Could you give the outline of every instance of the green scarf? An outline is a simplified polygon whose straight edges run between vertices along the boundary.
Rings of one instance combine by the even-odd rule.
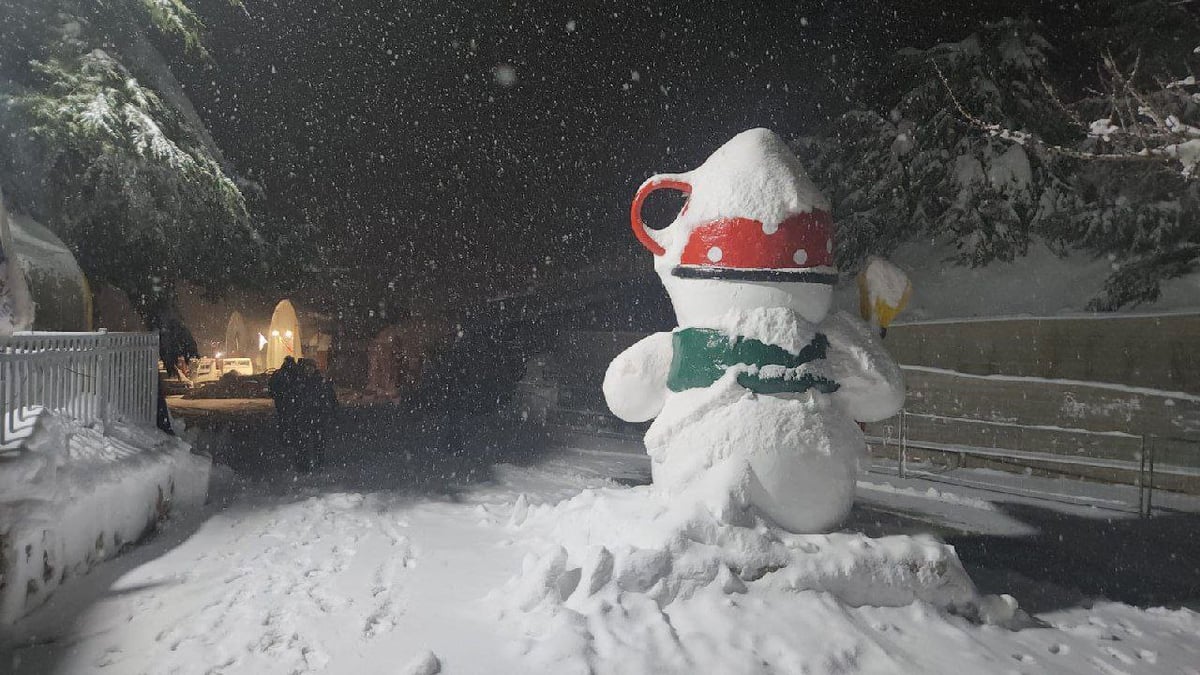
[[[825,357],[829,339],[823,334],[817,333],[809,344],[794,355],[780,347],[742,336],[731,337],[715,329],[687,328],[673,332],[673,354],[668,377],[668,387],[676,392],[709,386],[722,377],[728,368],[738,365],[766,366],[776,365],[791,369]],[[758,374],[742,372],[737,377],[738,384],[758,394],[798,393],[813,389],[825,393],[833,393],[840,387],[834,380],[808,373],[792,378],[779,377],[765,378]]]

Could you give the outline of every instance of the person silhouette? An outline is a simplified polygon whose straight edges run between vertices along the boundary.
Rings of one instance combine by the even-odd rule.
[[[304,468],[311,470],[323,465],[329,426],[336,412],[336,396],[330,383],[321,373],[315,361],[308,359],[300,359],[297,364],[298,370],[297,380],[300,433],[300,444],[298,461]]]
[[[274,401],[279,438],[284,450],[300,464],[300,453],[302,449],[301,429],[302,425],[300,399],[300,370],[294,357],[286,356],[279,368],[268,379],[268,390]]]

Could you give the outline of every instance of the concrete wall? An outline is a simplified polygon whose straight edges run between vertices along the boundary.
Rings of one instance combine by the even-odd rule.
[[[1147,316],[1098,315],[1074,318],[1036,318],[924,323],[893,326],[887,335],[886,344],[898,361],[905,364],[931,366],[972,374],[1001,374],[1107,382],[1200,394],[1200,313]]]

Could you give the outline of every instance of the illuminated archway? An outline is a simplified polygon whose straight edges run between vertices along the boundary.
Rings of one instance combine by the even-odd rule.
[[[269,331],[266,337],[266,351],[267,355],[265,365],[266,369],[276,369],[282,364],[285,357],[291,356],[297,359],[302,358],[302,351],[300,329],[295,309],[289,300],[282,300],[277,304],[272,315]]]

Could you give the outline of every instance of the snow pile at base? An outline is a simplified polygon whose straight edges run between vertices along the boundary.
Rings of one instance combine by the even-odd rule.
[[[65,579],[86,573],[93,565],[119,553],[125,547],[151,532],[173,511],[201,506],[205,500],[211,463],[208,458],[192,454],[187,443],[153,429],[114,424],[104,433],[43,409],[23,410],[21,433],[0,447],[0,623],[11,623],[41,604]]]
[[[847,622],[845,607],[921,607],[918,611],[1002,624],[1012,621],[1017,610],[1011,598],[980,596],[951,548],[927,536],[867,537],[859,534],[795,535],[767,524],[748,507],[748,469],[744,463],[730,459],[713,467],[683,493],[672,495],[653,487],[590,489],[560,504],[533,506],[519,497],[509,525],[535,542],[520,574],[490,597],[500,607],[501,621],[512,627],[535,664],[553,672],[657,673],[662,672],[842,672],[827,661],[848,658],[863,665],[875,654],[861,644],[839,645],[852,631],[842,634],[831,624]],[[889,659],[888,650],[876,648],[882,664]]]

